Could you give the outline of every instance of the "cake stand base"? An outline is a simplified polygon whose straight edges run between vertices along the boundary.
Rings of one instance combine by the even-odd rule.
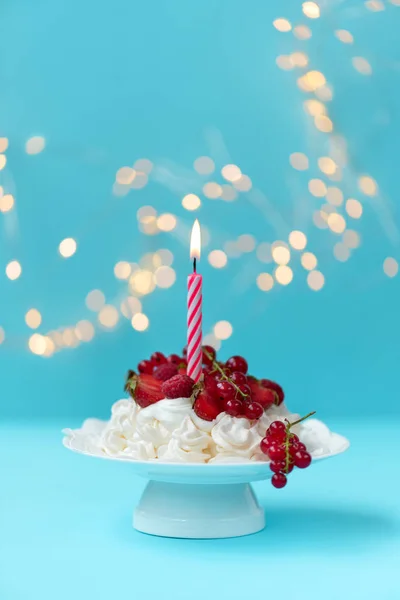
[[[166,537],[183,538],[227,538],[247,535],[255,533],[263,529],[265,525],[264,511],[259,506],[250,484],[185,484],[150,481],[145,489],[139,504],[134,513],[133,525],[136,530],[148,534]]]

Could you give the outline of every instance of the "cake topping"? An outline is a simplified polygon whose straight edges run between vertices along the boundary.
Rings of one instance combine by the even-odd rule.
[[[190,398],[193,392],[194,382],[191,378],[186,375],[178,374],[169,379],[162,384],[162,391],[165,395],[165,397],[170,399],[183,397],[184,398]]]

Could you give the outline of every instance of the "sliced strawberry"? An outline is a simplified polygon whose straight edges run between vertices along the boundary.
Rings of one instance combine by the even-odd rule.
[[[265,388],[272,390],[276,395],[275,404],[279,406],[284,400],[284,396],[285,398],[284,392],[281,386],[275,382],[271,380],[265,379],[261,379],[260,384]]]
[[[126,388],[128,392],[140,407],[144,408],[161,400],[164,399],[164,395],[161,390],[162,381],[156,380],[152,375],[146,374],[141,374],[140,376],[134,375],[128,379]]]
[[[208,421],[212,421],[223,411],[223,407],[219,399],[211,396],[207,391],[203,390],[197,397],[194,404],[193,408],[198,417]]]
[[[253,378],[248,378],[248,384],[251,390],[252,401],[261,404],[265,411],[276,402],[277,396],[275,392],[262,386],[260,382]]]

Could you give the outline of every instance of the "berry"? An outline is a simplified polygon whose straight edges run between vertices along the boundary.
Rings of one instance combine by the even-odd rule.
[[[222,408],[221,403],[219,399],[211,396],[205,389],[197,396],[193,408],[197,416],[203,419],[208,421],[212,421],[222,412]]]
[[[146,374],[152,374],[154,365],[148,360],[142,360],[138,365],[138,369],[139,373]]]
[[[307,451],[307,449],[305,445],[306,444],[304,444],[300,442],[296,444],[298,445],[297,446],[298,450],[303,451]]]
[[[204,386],[208,393],[214,396],[218,396],[218,390],[217,386],[218,380],[214,379],[216,378],[211,375],[207,374],[204,377]]]
[[[262,405],[264,409],[267,409],[274,404],[276,398],[275,393],[271,390],[262,387],[260,383],[252,378],[248,378],[248,384],[250,388],[253,400],[257,402]]]
[[[285,463],[285,468],[283,470],[284,473],[289,473],[293,470],[294,466],[294,462],[291,460],[289,460],[287,469],[286,466],[286,460]]]
[[[279,489],[285,487],[285,486],[287,482],[287,477],[282,473],[275,473],[272,477],[271,482],[274,487]]]
[[[292,433],[290,435],[290,442],[291,444],[298,443],[299,443],[299,439],[297,435]]]
[[[244,399],[250,399],[251,395],[251,391],[250,387],[246,384],[242,384],[235,384],[238,389],[242,392],[242,393],[239,395],[243,397],[243,395],[247,397],[247,398]]]
[[[140,407],[144,408],[161,400],[164,399],[164,395],[161,389],[161,382],[157,380],[152,376],[148,374],[142,374],[138,376],[134,375],[129,382],[129,392],[132,397]]]
[[[167,380],[163,382],[162,387],[162,391],[165,395],[165,397],[170,399],[179,398],[189,398],[192,394],[194,385],[194,381],[186,375],[178,374]]]
[[[208,345],[204,346],[203,347],[203,355],[202,359],[204,365],[212,365],[214,360],[216,356],[216,352],[214,348]]]
[[[281,405],[284,400],[284,392],[281,386],[275,382],[272,381],[267,379],[262,379],[260,382],[263,388],[269,389],[276,393],[275,402],[276,405]]]
[[[231,416],[236,417],[241,416],[243,413],[243,403],[239,400],[238,400],[234,398],[232,399],[225,400],[224,405],[224,409],[227,414]]]
[[[242,357],[240,356],[234,356],[230,358],[229,358],[226,364],[229,367],[234,371],[238,371],[245,374],[248,370],[248,364],[246,360]]]
[[[182,353],[182,354],[186,359],[187,355],[187,345],[183,348]]]
[[[167,359],[163,353],[159,352],[156,352],[151,355],[150,360],[152,362],[153,366],[158,366],[167,362]]]
[[[271,423],[269,427],[268,432],[274,435],[278,434],[280,438],[281,436],[286,434],[286,428],[285,424],[281,421],[275,421]]]
[[[268,452],[268,456],[269,456],[271,460],[284,460],[286,456],[286,454],[285,447],[281,444],[277,442],[273,442],[269,447]]]
[[[270,470],[274,472],[275,473],[284,472],[285,468],[286,465],[285,460],[280,460],[278,461],[271,461],[269,465],[270,466]]]
[[[177,366],[179,366],[182,360],[180,356],[176,354],[172,354],[167,357],[167,362],[173,364]]]
[[[250,402],[245,406],[244,415],[247,419],[254,420],[259,419],[262,415],[264,411],[262,406],[256,402]]]
[[[236,394],[235,388],[233,386],[229,381],[218,381],[216,385],[218,395],[221,400],[223,400],[234,399]]]
[[[261,450],[264,454],[268,455],[269,449],[271,444],[270,440],[266,437],[265,437],[261,440],[260,445]]]
[[[234,371],[231,375],[230,377],[231,381],[235,383],[237,385],[244,384],[248,384],[248,380],[246,375],[245,374],[238,371]]]
[[[303,469],[308,467],[311,463],[312,459],[311,455],[307,452],[302,450],[298,450],[295,455],[294,458],[294,462],[297,467]]]
[[[155,368],[153,374],[155,379],[164,382],[176,375],[178,372],[177,366],[173,364],[169,363],[165,363]]]

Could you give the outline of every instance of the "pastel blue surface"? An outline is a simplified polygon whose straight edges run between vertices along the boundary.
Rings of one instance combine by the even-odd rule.
[[[256,494],[266,510],[267,527],[263,532],[247,537],[228,540],[178,540],[152,537],[135,532],[131,525],[133,511],[146,482],[131,475],[129,464],[114,463],[73,454],[60,445],[60,423],[35,428],[9,424],[0,429],[1,482],[0,507],[0,599],[5,600],[63,600],[91,598],[103,599],[133,597],[176,599],[229,598],[237,600],[250,596],[297,598],[301,600],[332,600],[353,598],[363,600],[397,600],[400,593],[397,571],[400,548],[400,525],[399,488],[390,457],[397,452],[398,423],[333,420],[330,425],[353,441],[348,452],[304,471],[295,473],[284,490],[274,490],[268,481],[255,484]]]

